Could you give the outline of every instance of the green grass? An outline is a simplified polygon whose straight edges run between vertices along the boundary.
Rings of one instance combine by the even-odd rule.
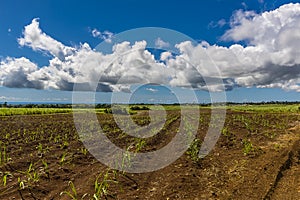
[[[197,105],[163,105],[163,107],[166,111],[179,110],[184,109],[182,110],[193,109],[197,109],[201,108]],[[162,110],[162,107],[160,106],[153,105],[155,106],[149,107],[153,110]]]
[[[287,105],[281,104],[268,104],[264,105],[231,105],[226,107],[224,106],[218,106],[213,108],[226,108],[234,111],[251,112],[275,113],[300,113],[300,104]],[[62,113],[71,113],[75,110],[70,108],[0,108],[0,116],[23,115],[49,114]],[[163,107],[154,105],[149,107],[153,110],[159,110],[163,109],[168,110],[173,110],[203,108],[212,108],[209,106],[203,107],[199,107],[196,105],[164,105]],[[80,112],[81,111],[89,111],[99,113],[104,113],[105,109],[101,108],[94,109],[90,108],[85,109],[81,108],[75,108],[76,111]]]
[[[255,112],[272,113],[300,113],[300,104],[286,105],[282,104],[270,104],[266,105],[238,105],[230,106],[226,107],[228,108],[235,111]]]
[[[67,109],[63,108],[0,108],[0,116],[4,116],[19,115],[29,115],[42,114],[46,114],[63,113],[71,113],[72,111],[72,109],[70,108]]]

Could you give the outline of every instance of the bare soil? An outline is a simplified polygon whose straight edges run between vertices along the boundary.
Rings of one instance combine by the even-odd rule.
[[[80,140],[74,125],[72,114],[35,115],[0,117],[1,160],[0,165],[0,199],[72,199],[65,193],[69,192],[77,199],[94,199],[95,189],[95,180],[104,180],[104,173],[108,172],[109,179],[107,191],[100,199],[149,199],[153,200],[168,199],[294,199],[300,199],[300,124],[300,115],[294,114],[233,112],[229,110],[227,114],[225,126],[227,130],[223,132],[212,152],[200,161],[194,162],[187,153],[182,156],[172,164],[160,170],[148,173],[133,174],[113,171],[95,159],[85,148]],[[168,111],[169,118],[174,119],[168,126],[155,136],[147,139],[146,145],[141,151],[150,151],[161,148],[173,138],[180,120],[179,113],[175,111]],[[130,136],[119,137],[122,131],[117,128],[112,116],[108,114],[99,114],[98,118],[102,126],[106,125],[107,135],[115,144],[124,147],[134,139]],[[201,125],[198,130],[197,137],[202,141],[208,128],[210,116],[210,110],[202,110],[201,115]],[[146,112],[140,112],[133,117],[139,124],[147,123],[148,116]],[[72,191],[71,182],[73,183],[77,194]],[[249,145],[248,151],[245,144]]]

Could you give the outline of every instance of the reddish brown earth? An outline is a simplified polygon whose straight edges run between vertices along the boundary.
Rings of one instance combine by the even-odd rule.
[[[86,151],[76,132],[72,114],[62,114],[0,117],[1,128],[0,133],[1,142],[0,183],[0,199],[72,199],[65,192],[73,193],[70,185],[72,181],[77,192],[76,199],[94,199],[96,178],[100,183],[108,171],[108,192],[99,199],[195,199],[300,199],[300,146],[299,142],[300,134],[300,116],[296,114],[279,114],[247,113],[227,111],[226,124],[227,130],[223,132],[212,152],[202,160],[194,162],[187,153],[180,157],[177,161],[162,169],[154,172],[135,174],[116,172],[107,168]],[[168,111],[168,117],[173,120],[168,126],[155,136],[146,140],[146,145],[141,151],[150,151],[161,148],[171,140],[179,125],[178,111]],[[135,139],[129,136],[118,137],[122,133],[116,126],[111,115],[107,114],[99,114],[98,118],[101,124],[106,126],[107,134],[112,141],[120,147],[124,147]],[[198,130],[198,139],[203,140],[207,130],[210,114],[209,110],[203,110],[201,114],[201,125]],[[144,111],[132,117],[141,124],[147,124],[148,115]],[[244,150],[247,142],[253,146],[249,151]],[[6,176],[6,184],[3,183]]]

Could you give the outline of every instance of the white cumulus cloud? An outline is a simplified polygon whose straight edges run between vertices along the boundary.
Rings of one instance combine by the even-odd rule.
[[[38,19],[33,19],[31,23],[24,28],[23,36],[19,40],[20,45],[51,54],[53,58],[49,61],[49,65],[40,68],[28,59],[23,57],[19,58],[4,58],[0,63],[0,85],[8,87],[18,87],[44,89],[73,90],[74,83],[77,90],[91,90],[96,89],[103,92],[120,91],[129,92],[130,85],[153,83],[213,91],[230,90],[239,87],[278,88],[300,92],[300,10],[300,4],[286,4],[274,10],[258,14],[252,11],[236,11],[231,20],[231,28],[223,35],[222,39],[237,42],[229,47],[208,44],[204,41],[198,44],[194,44],[190,41],[181,42],[175,46],[179,51],[179,55],[173,55],[169,52],[161,52],[160,60],[156,60],[154,55],[147,49],[147,41],[138,41],[131,43],[126,41],[112,45],[112,53],[108,54],[93,51],[91,47],[86,43],[76,47],[65,46],[42,31],[39,25]],[[159,38],[155,41],[157,48],[167,47],[169,43]],[[91,33],[96,37],[103,37],[104,33],[94,29]],[[113,36],[107,33],[107,39]],[[245,45],[240,45],[241,40]]]
[[[43,32],[42,31],[39,26],[39,22],[37,18],[36,18],[32,20],[31,24],[25,26],[23,33],[23,37],[19,38],[18,41],[21,46],[27,46],[33,49],[34,50],[38,50],[48,52],[54,56],[62,60],[67,56],[73,53],[74,52],[74,48],[66,46],[51,37],[47,35]]]
[[[29,80],[29,74],[30,74],[38,70],[38,69],[37,65],[33,63],[29,60],[28,59],[23,57],[19,58],[8,58],[10,57],[6,58],[0,62],[0,85],[8,87],[21,88],[33,88],[42,89],[43,87],[42,83],[37,80]]]

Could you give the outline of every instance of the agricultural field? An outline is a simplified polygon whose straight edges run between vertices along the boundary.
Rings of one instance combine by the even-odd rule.
[[[50,108],[1,108],[0,111],[0,116],[4,116],[19,115],[29,115],[42,114],[46,114],[63,113],[71,113],[72,111],[72,109]]]
[[[0,108],[0,199],[116,199],[149,199],[153,200],[192,199],[300,199],[300,114],[299,105],[265,105],[263,106],[231,106],[227,107],[225,123],[220,136],[213,150],[205,158],[199,158],[198,154],[201,144],[205,137],[211,121],[211,113],[211,109],[207,107],[200,107],[199,126],[196,131],[196,137],[187,151],[173,163],[159,170],[145,173],[130,173],[120,170],[115,170],[106,166],[93,157],[83,144],[74,124],[74,117],[71,109],[21,108]],[[162,129],[154,136],[142,139],[131,136],[118,127],[113,114],[105,110],[97,110],[97,119],[107,137],[116,145],[128,151],[137,153],[154,151],[162,148],[174,138],[180,128],[181,114],[179,106],[166,106],[166,120]],[[149,111],[144,109],[137,109],[129,115],[135,123],[142,127],[150,123]],[[84,115],[87,110],[77,109],[76,115]],[[195,113],[195,107],[190,106],[187,112]],[[160,112],[160,109],[154,110],[150,112]]]

